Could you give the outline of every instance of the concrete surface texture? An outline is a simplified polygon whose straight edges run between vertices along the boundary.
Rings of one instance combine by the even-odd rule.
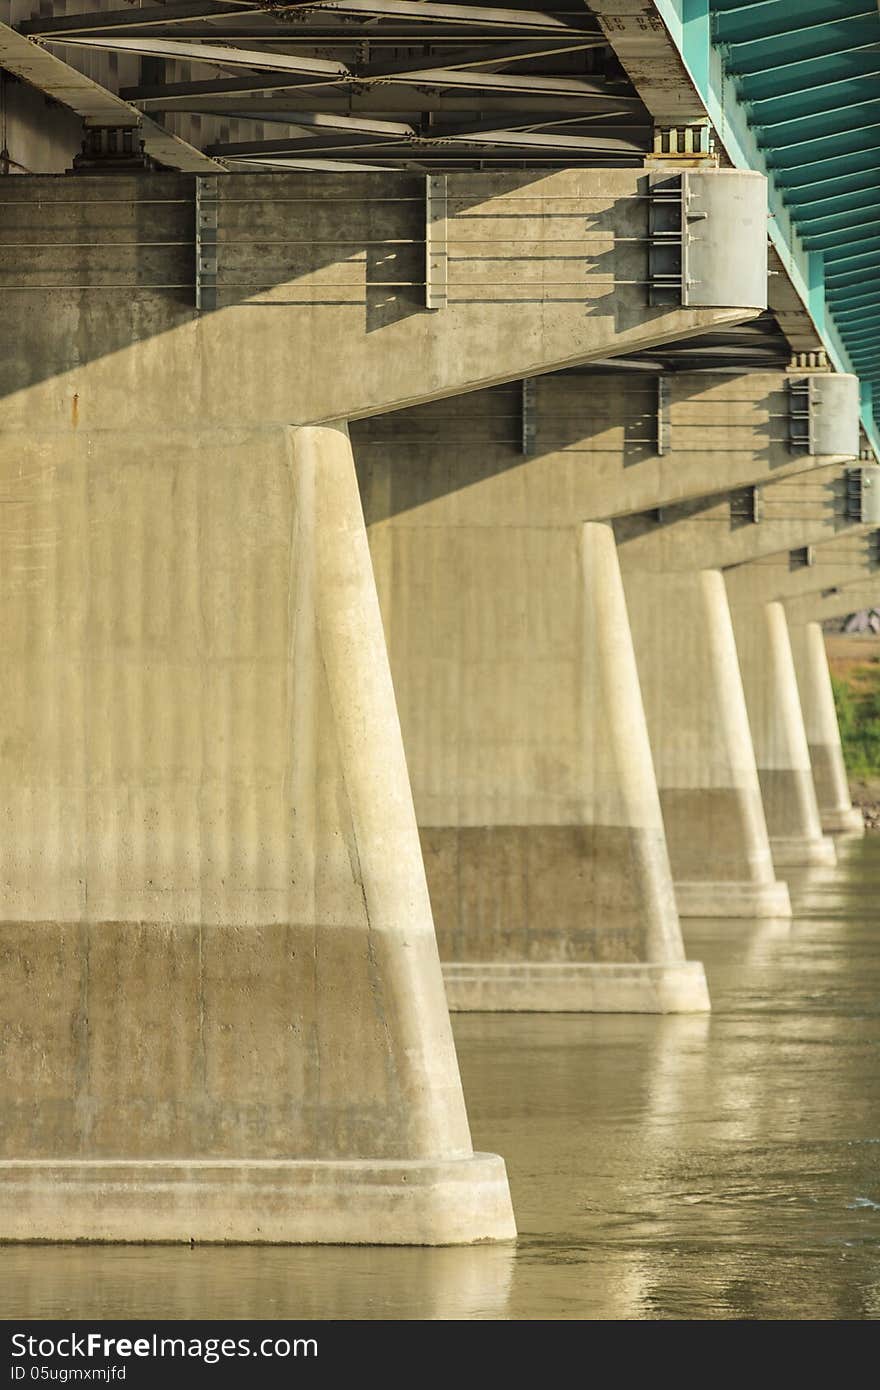
[[[792,913],[786,884],[776,879],[731,620],[723,579],[719,570],[668,571],[630,567],[624,560],[624,579],[680,913],[687,916],[785,917]]]
[[[623,779],[635,752],[633,736],[617,763],[608,756],[621,705],[600,696],[602,671],[620,670],[620,646],[636,618],[621,596],[614,620],[596,639],[597,597],[617,583],[608,527],[587,525],[581,538],[571,518],[628,509],[641,467],[673,489],[704,488],[734,458],[744,478],[793,461],[767,396],[784,402],[785,374],[671,378],[673,434],[691,445],[661,457],[655,437],[656,380],[623,371],[589,377],[571,373],[537,380],[535,456],[523,457],[518,435],[524,401],[512,388],[471,394],[452,409],[444,402],[360,423],[354,429],[359,472],[447,984],[453,1007],[492,1007],[486,979],[503,981],[510,1008],[555,986],[561,1007],[571,1008],[576,989],[558,968],[565,959],[577,963],[585,1007],[621,1008],[619,988],[606,966],[651,958],[633,918],[673,920],[665,877],[634,874],[624,829],[645,845],[649,754],[637,759],[643,786],[630,795]],[[645,664],[658,623],[670,654],[664,670],[682,688],[666,697],[660,675],[646,697],[654,749],[679,814],[671,854],[682,858],[679,905],[700,913],[781,916],[791,913],[786,889],[773,871],[722,579],[678,576],[696,625],[689,630],[674,599],[661,617],[657,573],[650,573],[638,637],[647,629]],[[600,587],[585,583],[581,541],[594,548],[600,536],[608,576]],[[708,742],[702,795],[695,753],[699,729]],[[688,847],[690,817],[699,826],[701,854]],[[697,439],[716,439],[717,451],[700,454]],[[718,845],[726,861],[713,866],[711,850]]]
[[[13,1239],[387,1241],[440,1244],[512,1237],[514,1229],[503,1162],[471,1150],[347,430],[334,422],[699,332],[755,315],[764,294],[721,308],[649,307],[649,177],[634,169],[550,174],[450,175],[427,207],[425,179],[416,176],[292,174],[196,181],[180,176],[10,180],[2,218],[12,246],[0,258],[11,348],[0,367],[0,466],[14,500],[1,563],[8,662],[0,791],[10,832],[4,839],[6,1016],[13,1021],[6,1065],[1,1235]],[[634,1007],[706,1008],[702,969],[684,963],[646,739],[619,728],[598,763],[625,767],[571,793],[591,799],[614,869],[597,884],[597,899],[617,906],[619,882],[632,884],[623,915],[598,931],[618,967],[612,989]],[[640,712],[631,649],[597,627],[617,628],[622,597],[611,533],[583,543],[575,527],[563,561],[591,589],[608,570],[612,610],[576,605],[583,632],[568,654],[573,663],[607,645],[590,678],[605,704]],[[755,176],[719,171],[692,176],[713,209],[702,227],[705,251],[751,236],[759,266],[767,250]],[[543,889],[553,863],[575,879],[586,865],[569,815],[548,818]],[[747,188],[748,217],[717,216],[717,194]],[[198,257],[193,225],[210,229],[212,255]],[[587,253],[572,260],[567,233],[573,218]]]
[[[880,579],[880,553],[877,527],[852,524],[836,537],[816,545],[788,549],[733,566],[725,571],[725,580],[732,607],[754,605],[779,600],[791,606],[802,598],[812,602],[843,586],[870,585],[875,574]]]
[[[741,605],[733,607],[733,617],[755,755],[774,861],[777,866],[836,863],[833,840],[823,835],[784,604],[776,601],[754,607]]]
[[[864,823],[861,811],[853,807],[844,760],[823,632],[818,622],[797,622],[787,613],[790,638],[822,830],[829,833],[864,834]]]
[[[848,538],[858,541],[871,530],[847,512],[848,463],[818,464],[809,457],[783,478],[751,487],[732,490],[618,518],[614,523],[623,566],[671,571],[710,568],[723,569],[802,548]]]
[[[358,421],[352,433],[360,472],[364,459],[373,473],[371,522],[431,506],[436,516],[453,525],[458,503],[454,495],[466,488],[475,516],[534,512],[564,524],[574,510],[581,519],[605,519],[719,494],[751,484],[761,485],[768,519],[787,509],[782,481],[816,467],[816,458],[792,449],[788,431],[788,376],[787,372],[677,372],[664,375],[666,442],[661,452],[657,367],[625,368],[610,363],[602,370],[553,372],[534,378],[527,403],[520,381],[470,393],[454,402],[439,401],[377,419]],[[523,418],[533,432],[526,455],[523,451]],[[387,496],[378,496],[380,471]],[[717,550],[706,563],[718,564]],[[441,512],[439,498],[449,494]]]
[[[835,539],[787,550],[733,566],[724,573],[735,620],[752,731],[776,863],[833,863],[833,844],[823,832],[860,831],[857,814],[853,814],[839,747],[839,733],[822,652],[805,650],[806,637],[795,635],[804,624],[853,611],[876,598],[878,558],[876,527],[851,523]]]
[[[581,959],[625,960],[632,943],[576,938],[597,909],[589,875],[602,874],[625,904],[634,884],[626,862],[603,851],[595,837],[603,823],[593,806],[575,801],[564,774],[576,765],[574,710],[600,745],[607,711],[599,702],[578,706],[570,659],[581,639],[576,531],[571,519],[624,514],[652,499],[673,505],[670,518],[627,520],[617,527],[633,539],[623,550],[639,664],[682,912],[783,916],[791,911],[786,890],[773,871],[723,585],[705,577],[660,577],[659,569],[718,564],[833,530],[841,464],[815,470],[815,460],[789,447],[787,373],[678,373],[668,376],[668,441],[659,453],[657,376],[612,368],[600,374],[560,373],[537,378],[530,399],[517,384],[360,422],[354,428],[358,466],[448,985],[454,1003],[461,998],[471,960],[570,952]],[[732,476],[738,483],[763,482],[767,527],[736,523],[730,496],[707,502],[700,495]],[[537,888],[538,868],[553,861],[572,888],[569,908],[549,913]],[[543,822],[596,826],[563,849],[538,844]],[[534,432],[529,457],[522,454],[524,419]],[[674,499],[701,497],[677,518]],[[640,564],[650,571],[642,583],[630,571]],[[681,603],[694,623],[681,622]]]
[[[10,180],[2,222],[29,249],[2,256],[0,270],[12,347],[0,368],[0,427],[29,433],[38,417],[47,429],[154,428],[157,416],[172,417],[181,428],[304,423],[362,415],[697,333],[754,316],[761,304],[711,308],[648,306],[649,176],[636,169],[579,170],[548,173],[450,174],[426,221],[426,181],[418,175],[301,173],[229,176],[200,184],[201,206],[216,219],[216,309],[198,316],[193,303],[195,179],[185,176]],[[751,239],[761,264],[767,251],[763,216],[741,226],[733,215],[702,223],[705,237]],[[698,178],[752,187],[759,175],[712,169]],[[447,307],[426,309],[427,291]],[[89,242],[108,241],[99,259]]]
[[[350,446],[344,425],[286,431],[132,436],[108,431],[46,439],[5,478],[9,507],[3,548],[4,738],[0,782],[4,824],[3,1016],[5,1020],[0,1231],[4,1238],[451,1242],[509,1238],[514,1230],[503,1162],[472,1154]]]
[[[686,970],[613,535],[609,526],[492,525],[489,516],[468,526],[461,515],[471,499],[466,489],[454,498],[462,525],[430,525],[432,510],[373,528],[371,540],[440,946],[452,1008],[615,1008],[626,966],[626,996],[632,1007],[706,1007],[705,981]],[[663,963],[669,976],[658,995],[658,966]],[[591,967],[614,963],[617,973]],[[368,509],[373,495],[364,478]]]
[[[876,607],[880,604],[880,575],[816,590],[785,602],[787,616],[792,629],[799,624],[811,622],[821,623],[827,619],[842,618],[859,611]]]
[[[742,659],[748,715],[735,736],[725,738],[723,728],[732,701],[743,697],[743,685],[725,675],[723,692],[710,685],[716,669],[709,659],[710,628],[717,633],[730,622],[721,576],[714,608],[706,606],[706,593],[713,592],[707,571],[690,583],[684,571],[735,564],[778,553],[780,546],[803,547],[848,533],[860,538],[865,530],[846,515],[847,467],[826,463],[763,485],[755,499],[737,493],[675,505],[653,513],[621,518],[615,525],[632,617],[636,649],[654,751],[680,911],[689,915],[729,914],[731,891],[713,883],[708,893],[690,880],[694,877],[724,882],[754,875],[754,865],[764,863],[768,832],[775,866],[834,862],[833,844],[822,837],[791,662],[784,652],[788,635],[775,633],[779,611],[745,609],[735,632]],[[750,722],[755,751],[743,786],[731,767],[719,775],[719,754],[731,749],[741,770]],[[764,804],[764,816],[756,818],[749,806],[745,785],[753,789],[756,768]],[[716,807],[724,785],[729,823],[721,834],[709,806]],[[751,915],[748,894],[736,888],[745,915]]]

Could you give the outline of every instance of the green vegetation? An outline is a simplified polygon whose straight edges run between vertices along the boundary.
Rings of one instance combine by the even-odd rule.
[[[850,774],[856,776],[880,776],[880,664],[853,668],[845,676],[832,677],[832,681],[846,766]]]

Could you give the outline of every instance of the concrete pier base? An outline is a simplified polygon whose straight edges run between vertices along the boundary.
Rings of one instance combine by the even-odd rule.
[[[734,610],[734,624],[758,772],[774,863],[778,866],[831,866],[837,861],[833,840],[823,835],[788,626],[782,602],[737,606]]]
[[[684,961],[670,964],[636,963],[491,963],[444,963],[443,972],[451,1012],[704,1013],[711,1007],[704,970],[700,963]]]
[[[788,625],[816,796],[822,829],[829,834],[864,835],[864,820],[860,810],[852,805],[822,628],[818,622],[796,622],[789,617]]]
[[[837,861],[836,851],[833,840],[828,834],[819,837],[779,836],[770,836],[770,842],[774,863],[779,867],[815,866],[833,867]]]
[[[451,1245],[512,1238],[515,1234],[504,1162],[494,1155],[474,1154],[461,1159],[400,1161],[247,1161],[57,1161],[0,1163],[0,1242],[366,1244]]]
[[[740,883],[729,881],[699,881],[693,882],[675,881],[676,898],[681,916],[686,918],[731,917],[762,918],[791,918],[792,910],[788,886],[784,881],[775,880],[765,884]]]
[[[863,836],[865,832],[864,816],[857,807],[824,810],[820,807],[820,812],[823,830],[828,834],[834,836]]]

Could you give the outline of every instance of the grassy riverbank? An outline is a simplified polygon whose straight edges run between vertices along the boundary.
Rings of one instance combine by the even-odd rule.
[[[826,634],[826,642],[843,747],[854,803],[863,807],[869,819],[880,818],[880,637],[869,635]]]

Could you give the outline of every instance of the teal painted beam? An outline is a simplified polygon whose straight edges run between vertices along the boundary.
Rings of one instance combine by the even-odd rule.
[[[870,151],[880,152],[880,120],[858,129],[801,141],[791,146],[768,148],[765,156],[767,167],[773,169],[795,168],[805,165],[812,165],[852,154]]]
[[[808,166],[798,169],[777,170],[774,174],[774,185],[786,201],[791,197],[801,197],[804,201],[822,194],[831,186],[839,186],[840,180],[854,176],[876,176],[880,170],[880,150],[871,150],[833,160],[823,161],[820,165]]]
[[[864,242],[851,253],[843,252],[832,257],[832,253],[824,252],[827,276],[826,283],[829,289],[838,283],[838,274],[851,271],[862,273],[872,270],[880,261],[880,238],[876,238],[871,246]]]
[[[880,173],[876,170],[866,170],[848,177],[827,179],[819,186],[807,186],[782,190],[785,202],[797,202],[802,217],[823,216],[827,212],[833,213],[837,202],[843,207],[847,200],[864,198],[870,203],[880,188]]]
[[[775,96],[764,99],[755,99],[748,90],[749,79],[740,82],[740,96],[748,108],[750,121],[757,126],[770,128],[811,120],[827,114],[846,110],[865,101],[866,87],[864,82],[847,76],[839,79],[826,81],[819,89],[810,85],[800,86],[796,83],[788,85]],[[880,56],[874,55],[870,64],[875,71],[880,65]]]
[[[735,166],[764,172],[768,179],[769,235],[837,370],[855,370],[849,347],[858,352],[863,370],[880,370],[880,352],[864,340],[870,325],[852,316],[876,308],[880,294],[880,254],[870,242],[871,191],[880,188],[880,120],[870,119],[879,106],[877,87],[852,86],[857,78],[880,74],[880,17],[875,0],[762,0],[747,4],[710,0],[712,43],[706,64],[705,6],[683,0],[653,0],[703,100],[712,123]],[[880,432],[869,405],[863,405],[862,423],[880,457]],[[845,238],[864,232],[869,235],[852,253],[867,260],[845,261]],[[743,38],[735,42],[716,41],[721,29],[735,21]],[[812,217],[814,239],[807,245],[798,222],[802,204],[806,231]],[[757,22],[777,26],[779,37],[771,43]],[[776,105],[756,113],[758,100],[776,100]],[[781,100],[794,94],[795,103],[785,109]]]
[[[792,30],[821,26],[827,27],[829,8],[828,0],[802,0],[801,4],[789,0],[765,0],[740,9],[715,12],[713,22],[713,37],[716,42],[725,43],[749,42],[759,38],[767,40],[789,36]],[[833,8],[842,20],[863,16],[866,9],[865,0],[838,0]]]
[[[862,305],[849,305],[839,304],[835,309],[835,314],[844,315],[851,319],[860,318],[865,318],[874,312],[880,319],[880,301],[869,301]]]
[[[880,339],[880,325],[861,324],[852,334],[852,346],[851,350],[854,356],[864,352],[869,349],[873,351],[876,344]],[[877,368],[880,369],[880,361]]]
[[[834,229],[860,225],[865,216],[875,214],[880,202],[880,181],[872,186],[849,195],[838,195],[837,197],[805,202],[796,197],[784,201],[795,212],[802,235],[809,236],[814,232],[821,234],[822,228]]]
[[[843,309],[835,310],[835,321],[843,328],[854,343],[859,333],[879,323],[874,306],[865,305],[850,311]]]
[[[873,328],[879,321],[874,314],[870,314],[865,318],[858,318],[851,322],[845,318],[841,318],[841,323],[842,331],[849,332],[861,332],[863,328]]]
[[[787,188],[813,187],[833,177],[837,178],[849,173],[860,173],[880,169],[880,148],[870,148],[849,154],[832,154],[825,158],[816,158],[797,167],[779,168],[774,169],[774,187],[781,191]]]
[[[779,98],[796,93],[821,93],[830,76],[832,81],[867,76],[876,76],[878,60],[878,40],[874,35],[871,41],[858,48],[835,54],[832,72],[826,55],[822,54],[812,59],[797,61],[786,61],[782,55],[759,71],[738,77],[737,85],[740,98],[752,104],[764,99]]]
[[[693,77],[698,91],[702,93],[709,86],[711,54],[711,20],[709,0],[682,0],[681,21],[681,44],[686,63]]]
[[[788,62],[824,57],[831,64],[838,53],[849,51],[876,41],[877,9],[864,9],[864,5],[858,17],[846,18],[787,32],[782,38],[774,35],[733,43],[725,42],[728,71],[734,75],[745,75],[764,71],[782,56]]]
[[[856,298],[868,297],[870,303],[870,295],[876,292],[876,288],[880,281],[880,266],[876,273],[858,278],[854,283],[846,284],[832,282],[826,283],[826,295],[829,301],[840,303],[844,300],[852,300]]]
[[[831,108],[812,117],[804,116],[770,122],[758,118],[753,108],[749,109],[749,119],[758,136],[758,142],[762,148],[781,148],[811,140],[834,137],[851,130],[859,130],[876,123],[880,112],[880,94],[877,97]]]
[[[838,229],[804,237],[804,244],[810,250],[825,251],[827,261],[839,261],[842,256],[864,252],[880,244],[880,223],[875,212],[871,217],[860,224],[850,224]]]
[[[830,288],[826,288],[826,300],[830,311],[834,317],[841,311],[850,309],[873,308],[877,302],[877,286],[873,284],[860,290],[850,287],[846,290],[835,291]]]
[[[875,278],[880,282],[880,259],[872,252],[853,258],[847,265],[839,269],[829,266],[826,272],[826,288],[829,293],[855,285],[862,285]]]
[[[852,349],[852,354],[855,361],[861,355],[868,353],[875,361],[876,348],[880,340],[880,328],[860,330],[858,338]]]
[[[834,313],[837,321],[845,323],[848,329],[854,333],[866,325],[870,325],[876,322],[880,325],[880,309],[875,305],[867,305],[860,308],[847,309],[842,307]]]

